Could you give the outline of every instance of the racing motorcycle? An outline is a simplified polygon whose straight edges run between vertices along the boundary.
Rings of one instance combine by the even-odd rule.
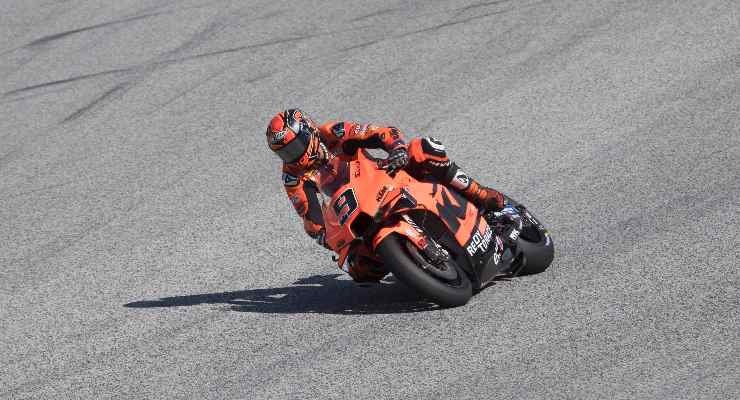
[[[402,170],[392,175],[385,170],[383,161],[361,148],[354,155],[334,158],[319,170],[318,186],[322,195],[322,209],[328,245],[338,253],[336,260],[341,269],[350,260],[362,257],[379,264],[409,287],[416,290],[424,297],[443,307],[460,306],[498,277],[523,275],[539,273],[547,269],[553,259],[554,249],[550,233],[526,207],[505,196],[505,206],[501,211],[486,213],[457,193],[432,179],[417,179]]]

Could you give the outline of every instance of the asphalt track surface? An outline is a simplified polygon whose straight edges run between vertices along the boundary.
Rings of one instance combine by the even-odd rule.
[[[409,399],[696,398],[729,399],[740,397],[738,232],[740,187],[740,4],[736,1],[251,1],[6,1],[0,4],[0,398],[204,398],[215,399],[390,398]],[[557,246],[553,267],[541,275],[498,282],[460,308],[441,310],[429,306],[392,279],[367,287],[357,286],[335,267],[328,253],[307,238],[282,189],[278,160],[266,149],[263,133],[270,115],[297,105],[319,119],[345,119],[396,125],[409,135],[433,135],[447,144],[449,152],[469,173],[523,201],[551,227]]]

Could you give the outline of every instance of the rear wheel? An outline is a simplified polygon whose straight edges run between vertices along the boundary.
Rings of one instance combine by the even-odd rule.
[[[438,266],[430,264],[406,238],[392,234],[382,240],[377,249],[377,253],[384,262],[386,268],[404,283],[435,303],[443,307],[453,307],[464,305],[472,297],[472,285],[466,273],[451,259]]]

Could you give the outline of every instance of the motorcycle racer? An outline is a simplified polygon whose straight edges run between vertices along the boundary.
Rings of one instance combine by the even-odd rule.
[[[497,211],[504,207],[504,196],[496,190],[483,186],[460,169],[447,155],[444,145],[432,137],[414,138],[407,142],[398,128],[356,123],[352,121],[329,121],[319,125],[300,109],[288,109],[273,116],[267,128],[266,135],[268,146],[283,160],[282,177],[284,187],[291,202],[304,223],[304,231],[320,244],[331,250],[326,243],[322,211],[318,196],[317,173],[319,168],[332,158],[353,155],[359,148],[380,148],[388,153],[387,159],[382,161],[382,166],[390,175],[402,169],[418,179],[430,175],[442,184],[456,191],[479,207],[487,211]],[[370,254],[362,254],[345,264],[343,268],[356,282],[379,281],[386,273],[382,265]]]

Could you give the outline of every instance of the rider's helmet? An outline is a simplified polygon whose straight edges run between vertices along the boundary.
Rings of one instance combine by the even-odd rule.
[[[277,113],[271,120],[267,128],[266,135],[268,145],[285,163],[304,168],[309,168],[317,163],[325,161],[327,154],[326,148],[321,141],[316,123],[306,114],[298,109],[290,109]]]

